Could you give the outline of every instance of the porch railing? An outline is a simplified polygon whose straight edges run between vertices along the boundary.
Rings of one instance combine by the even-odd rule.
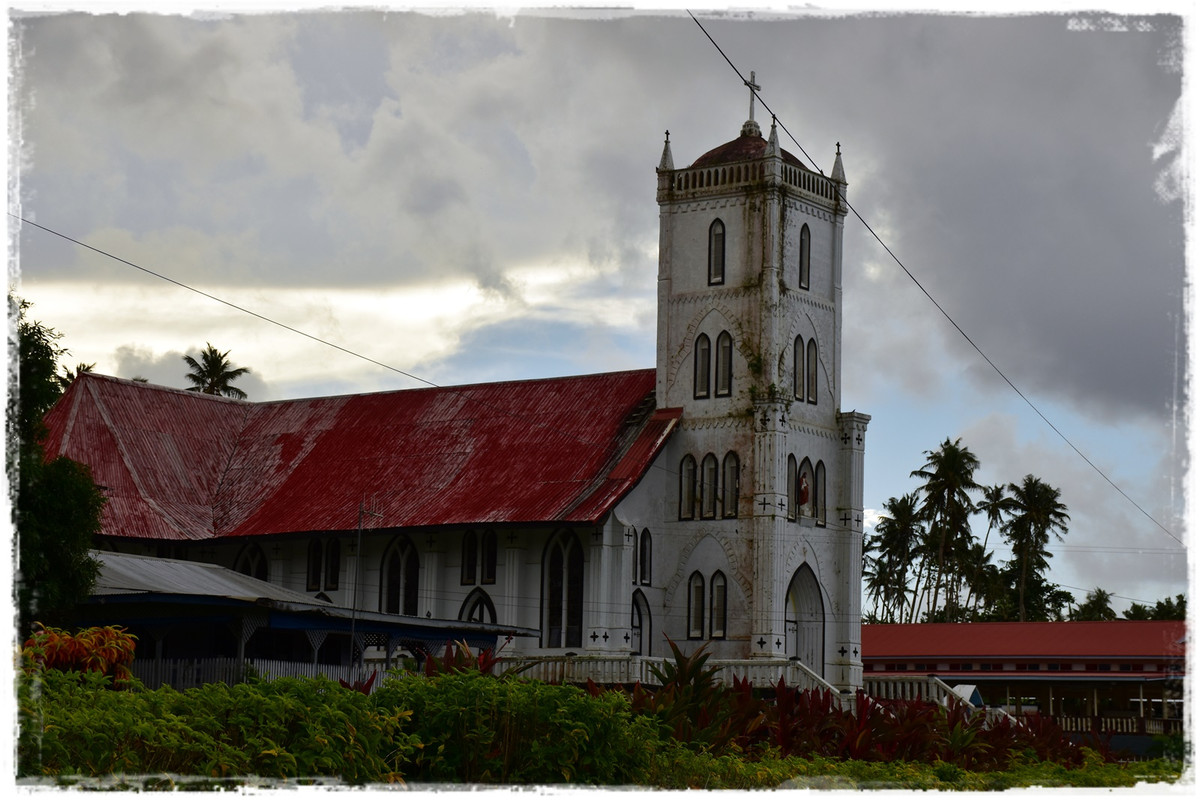
[[[583,683],[590,679],[598,684],[627,684],[641,683],[652,687],[660,684],[650,668],[663,664],[664,659],[633,656],[509,656],[501,659],[499,669],[524,667],[523,675],[545,681],[572,683]],[[837,689],[799,661],[744,659],[708,659],[706,666],[718,668],[718,678],[725,683],[732,683],[735,677],[749,681],[755,688],[768,688],[775,685],[782,678],[787,685],[807,689],[829,690],[835,694],[839,693]]]
[[[1104,733],[1146,735],[1170,735],[1182,733],[1182,720],[1171,718],[1166,719],[1150,717],[1067,716],[1057,715],[1050,718],[1066,732],[1073,733],[1100,732]]]

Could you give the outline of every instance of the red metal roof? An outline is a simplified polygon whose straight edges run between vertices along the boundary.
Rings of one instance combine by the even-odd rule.
[[[359,502],[370,502],[381,516],[370,521],[371,528],[510,523],[597,523],[640,479],[672,430],[680,410],[653,410],[654,370],[642,370],[585,376],[259,403],[237,401],[86,373],[77,379],[47,416],[47,455],[62,454],[91,465],[96,482],[108,488],[103,530],[110,535],[174,540],[357,528]]]
[[[764,156],[767,146],[767,141],[759,135],[746,134],[710,150],[694,161],[690,168],[696,168],[759,159]],[[781,155],[785,162],[806,171],[810,171],[797,157],[785,150],[781,149]]]
[[[1146,658],[1183,657],[1185,648],[1186,624],[1182,621],[1145,621],[1116,620],[1100,622],[1005,622],[995,623],[862,625],[862,646],[864,662],[915,660],[1025,659]]]

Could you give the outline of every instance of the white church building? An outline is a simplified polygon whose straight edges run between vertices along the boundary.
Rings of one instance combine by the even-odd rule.
[[[860,620],[865,414],[841,409],[842,241],[846,184],[839,148],[829,178],[810,170],[780,147],[774,123],[765,139],[752,110],[737,137],[676,170],[669,135],[656,173],[660,228],[657,359],[653,370],[271,402],[240,401],[83,373],[47,416],[47,453],[86,462],[108,497],[98,551],[128,575],[175,575],[136,590],[103,580],[87,619],[126,621],[158,658],[192,657],[226,651],[334,663],[361,656],[390,659],[422,636],[509,635],[505,656],[575,664],[574,676],[628,682],[640,664],[670,656],[668,638],[688,653],[705,646],[713,659],[777,678],[803,672],[845,692],[862,686]],[[247,579],[202,613],[180,565],[223,567]],[[186,593],[188,611],[155,613],[146,598],[179,609]],[[232,602],[254,611],[228,617]]]

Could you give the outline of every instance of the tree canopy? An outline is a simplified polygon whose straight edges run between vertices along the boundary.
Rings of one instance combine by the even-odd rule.
[[[235,368],[228,359],[229,351],[221,352],[207,342],[206,347],[201,351],[199,360],[189,355],[182,356],[190,371],[185,377],[192,384],[187,390],[239,399],[246,399],[247,393],[232,384],[235,380],[250,372],[250,368],[242,367]]]
[[[62,456],[45,461],[43,417],[61,394],[57,362],[67,352],[57,344],[62,334],[25,316],[30,304],[9,296],[10,312],[17,312],[18,382],[8,401],[8,428],[11,442],[8,453],[10,481],[15,473],[13,518],[17,534],[17,606],[19,633],[28,633],[34,621],[52,623],[69,614],[73,607],[89,595],[100,565],[88,554],[100,529],[100,517],[105,498],[92,479],[89,467]]]
[[[1051,534],[1060,539],[1067,533],[1068,514],[1057,489],[1030,474],[1020,482],[983,487],[974,479],[981,462],[961,440],[946,439],[936,450],[925,451],[926,465],[910,474],[924,481],[915,493],[887,500],[875,532],[864,541],[863,577],[867,600],[872,604],[865,617],[876,622],[1044,621],[1065,619],[1075,596],[1046,579],[1051,554],[1047,550]],[[1013,558],[1002,564],[995,563],[987,542],[996,530],[1013,549]],[[982,515],[988,526],[980,543],[970,524],[973,515]]]
[[[1132,620],[1183,620],[1187,619],[1186,598],[1184,594],[1177,594],[1174,599],[1168,597],[1158,601],[1152,607],[1134,602],[1124,614],[1124,618]]]

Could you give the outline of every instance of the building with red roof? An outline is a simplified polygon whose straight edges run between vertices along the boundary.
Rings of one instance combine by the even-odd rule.
[[[1111,621],[896,624],[870,624],[862,627],[864,678],[868,689],[884,696],[886,682],[933,675],[951,686],[971,686],[983,704],[1017,714],[1033,711],[1062,720],[1068,729],[1090,729],[1094,726],[1130,733],[1145,732],[1145,720],[1180,719],[1182,708],[1182,683],[1186,668],[1186,622],[1115,620]]]
[[[221,585],[259,586],[262,598],[224,597],[206,621],[240,608],[231,626],[237,654],[288,651],[295,658],[391,658],[397,638],[388,634],[388,621],[437,620],[513,635],[513,656],[583,658],[635,668],[640,658],[667,654],[667,637],[691,651],[705,645],[714,658],[760,665],[763,681],[799,670],[808,680],[846,692],[862,685],[859,621],[863,465],[868,415],[841,409],[842,230],[846,184],[840,151],[827,178],[780,148],[774,124],[764,140],[752,107],[738,137],[677,170],[668,139],[657,170],[660,236],[657,360],[653,369],[558,378],[264,402],[234,400],[84,373],[47,416],[47,453],[86,462],[107,494],[101,547],[124,556],[168,558],[222,567],[260,582],[248,585],[223,577]],[[136,605],[159,656],[183,658],[230,648],[220,633],[196,634],[197,619],[152,614],[148,596],[195,606],[212,571],[162,568],[156,586],[139,586]],[[121,577],[144,562],[112,559],[102,605],[115,614]],[[255,608],[304,633],[297,643],[252,615]],[[311,598],[313,605],[276,596],[266,586]],[[429,625],[409,625],[404,636],[430,638]],[[172,593],[170,582],[186,574],[190,591]]]

